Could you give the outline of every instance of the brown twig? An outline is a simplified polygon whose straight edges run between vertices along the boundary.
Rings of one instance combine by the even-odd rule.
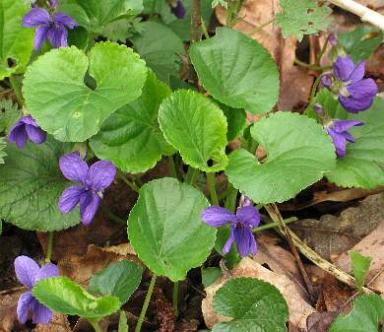
[[[302,262],[299,254],[295,245],[289,229],[275,204],[269,204],[264,206],[273,221],[279,225],[280,232],[285,236],[287,240],[291,250],[295,258],[298,267],[302,276],[309,296],[312,302],[314,301],[314,292],[312,284],[308,275]]]
[[[201,28],[201,23],[202,25],[201,18],[201,4],[200,0],[193,0],[192,2],[191,23],[191,42],[196,42],[201,40],[202,33]]]

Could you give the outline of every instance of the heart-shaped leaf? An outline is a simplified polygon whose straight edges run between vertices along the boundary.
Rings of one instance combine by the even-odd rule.
[[[99,134],[92,138],[90,142],[92,149],[99,158],[110,160],[118,167],[125,172],[129,172],[134,173],[143,172],[153,167],[161,158],[163,154],[170,154],[175,150],[166,142],[160,129],[157,120],[159,107],[163,99],[171,94],[171,90],[164,83],[160,82],[152,72],[149,72],[142,94],[139,99],[129,104],[124,106],[110,116],[104,123]]]
[[[221,170],[225,168],[228,161],[225,152],[225,148],[227,144],[227,125],[226,118],[220,108],[207,98],[200,94],[191,90],[178,90],[169,97],[164,100],[160,107],[159,116],[160,127],[167,141],[179,151],[185,163],[206,172],[213,172]]]
[[[218,323],[213,327],[212,332],[246,332],[250,331],[265,332],[281,332],[286,331],[286,323],[288,319],[288,308],[285,300],[277,288],[266,282],[252,278],[236,278],[228,281],[216,293],[213,300],[213,305],[214,309],[218,314],[234,318],[231,321]]]
[[[23,91],[28,110],[37,121],[41,127],[60,141],[82,142],[94,135],[98,132],[102,124],[111,114],[124,105],[134,100],[140,96],[146,79],[147,69],[143,60],[128,47],[109,42],[95,44],[97,45],[89,52],[89,58],[81,51],[75,47],[56,49],[49,52],[38,58],[28,69],[25,76]]]
[[[200,215],[203,209],[210,205],[202,193],[193,187],[179,182],[173,178],[163,178],[158,180],[154,180],[141,187],[139,199],[130,214],[128,222],[128,234],[130,242],[140,258],[150,269],[154,274],[166,276],[173,281],[183,280],[190,269],[201,265],[210,253],[214,245],[216,236],[216,230],[202,222]]]
[[[142,267],[130,261],[125,260],[110,264],[106,269],[105,269],[93,275],[89,283],[89,291],[93,293],[104,295],[112,295],[118,297],[122,304],[126,303],[130,297],[140,284],[143,271]]]
[[[33,295],[38,301],[54,311],[69,315],[77,315],[81,317],[92,319],[99,319],[109,315],[119,310],[121,304],[118,298],[113,296],[94,297],[79,285],[66,277],[56,277],[52,278],[44,279],[36,283],[32,291]]]
[[[259,43],[240,32],[227,28],[218,28],[214,37],[192,45],[190,49],[190,57],[194,67],[202,84],[214,98],[225,104],[234,108],[244,108],[245,110],[255,114],[268,112],[277,101],[279,90],[279,75],[277,67],[270,54]]]
[[[9,144],[5,150],[7,154],[5,165],[0,165],[0,219],[4,219],[22,229],[47,232],[50,231],[57,231],[65,229],[80,223],[79,209],[75,209],[70,214],[62,215],[58,208],[58,200],[63,190],[67,187],[69,183],[62,175],[59,168],[59,157],[70,151],[71,145],[58,142],[49,137],[43,145],[37,145],[30,143],[23,149],[19,149],[13,144]]]
[[[252,137],[267,151],[267,157],[263,163],[258,162],[255,156],[243,149],[237,150],[229,156],[229,162],[226,172],[232,185],[258,203],[265,203],[282,202],[292,198],[302,190],[322,178],[324,174],[335,168],[335,154],[333,144],[320,125],[308,117],[288,112],[278,112],[254,124],[251,130]]]
[[[0,5],[0,80],[22,71],[28,63],[30,57],[33,49],[33,42],[34,30],[26,28],[22,26],[22,18],[27,13],[30,8],[24,0],[1,0]]]

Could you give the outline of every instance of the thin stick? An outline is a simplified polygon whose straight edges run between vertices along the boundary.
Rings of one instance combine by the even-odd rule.
[[[151,279],[149,287],[144,301],[143,305],[135,330],[135,332],[140,332],[141,330],[142,325],[144,321],[145,317],[152,295],[156,281],[156,277],[158,277],[154,274],[153,274]]]
[[[257,233],[270,229],[278,227],[280,227],[280,224],[275,222],[273,222],[259,226],[253,230],[253,233]],[[290,218],[284,219],[284,224],[286,224],[286,225],[297,221],[298,220],[296,217],[292,217]]]
[[[353,0],[327,0],[331,3],[339,7],[360,17],[363,22],[366,22],[376,26],[384,31],[384,16],[375,11],[368,8]]]
[[[291,235],[289,229],[285,223],[284,220],[275,204],[264,205],[272,220],[280,225],[280,230],[285,236],[288,241],[291,250],[295,258],[299,269],[305,284],[308,293],[311,299],[314,293],[312,284],[306,271],[296,247]]]
[[[191,41],[194,42],[200,41],[202,33],[201,32],[201,24],[202,26],[201,19],[201,5],[200,0],[194,0],[192,1],[191,22]]]
[[[131,182],[126,176],[121,173],[118,174],[119,176],[133,191],[138,192],[140,188],[137,186],[135,182]]]

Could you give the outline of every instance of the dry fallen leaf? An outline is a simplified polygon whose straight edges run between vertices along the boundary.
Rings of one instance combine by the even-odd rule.
[[[362,238],[368,234],[378,226],[384,219],[384,194],[377,194],[368,197],[363,200],[355,207],[348,208],[341,212],[339,216],[331,215],[323,215],[319,220],[311,219],[305,219],[297,222],[290,226],[295,233],[324,258],[333,260],[342,253],[350,249]]]
[[[6,291],[1,292],[0,297],[0,332],[12,332],[14,327],[17,323],[17,318],[16,313],[17,303],[20,296],[25,290],[18,288],[10,289]]]
[[[214,311],[212,305],[213,298],[217,290],[223,286],[225,282],[234,277],[250,277],[260,279],[270,283],[279,289],[287,302],[289,310],[289,320],[291,324],[300,328],[306,328],[306,320],[309,315],[315,312],[315,309],[303,299],[301,292],[297,285],[284,275],[280,275],[265,268],[261,265],[250,258],[243,258],[239,264],[231,271],[231,277],[227,276],[223,276],[209,287],[205,289],[207,295],[202,304],[202,310],[205,322],[208,328],[212,328],[212,326],[221,321],[228,320],[228,318],[218,315]]]
[[[37,327],[32,331],[37,332],[72,332],[68,321],[65,315],[61,314],[57,314],[55,313],[52,318],[52,319],[49,324],[45,325],[37,325]]]

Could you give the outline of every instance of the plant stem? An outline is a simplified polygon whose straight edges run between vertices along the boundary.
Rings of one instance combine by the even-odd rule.
[[[176,167],[175,162],[173,156],[170,156],[168,157],[169,161],[169,166],[172,177],[174,177],[174,178],[178,179],[178,176]]]
[[[104,206],[100,207],[102,208],[103,213],[105,213],[107,217],[111,219],[113,221],[119,224],[125,224],[127,223],[126,220],[123,219],[116,215],[110,210]]]
[[[329,35],[326,40],[317,57],[316,61],[316,65],[320,66],[320,63],[322,58],[326,51],[329,41]]]
[[[138,319],[137,326],[136,324],[135,332],[140,332],[141,330],[142,325],[144,321],[145,317],[151,298],[154,288],[156,281],[156,277],[158,277],[154,274],[153,274],[151,279],[149,287],[146,295],[140,315]]]
[[[179,284],[178,282],[174,282],[173,287],[172,299],[173,307],[175,318],[179,317],[178,316],[178,308],[179,290]]]
[[[310,98],[309,105],[312,105],[314,101],[314,99],[316,95],[317,88],[319,87],[321,81],[322,75],[319,75],[316,79],[312,87],[311,94]]]
[[[201,24],[202,26],[201,17],[201,4],[200,0],[192,0],[191,22],[191,43],[196,42],[201,40]]]
[[[21,85],[21,81],[20,81],[13,75],[12,74],[9,78],[10,85],[14,92],[18,102],[21,107],[24,103],[24,100],[22,94]]]
[[[189,166],[187,174],[185,178],[185,182],[188,184],[194,185],[195,180],[198,173],[198,170],[190,166]]]
[[[216,190],[216,185],[215,180],[216,182],[215,173],[206,173],[207,177],[207,182],[210,194],[211,201],[212,205],[219,205],[219,202]]]
[[[136,183],[129,180],[124,174],[120,173],[119,172],[119,177],[134,191],[138,193],[140,188],[136,185]]]
[[[227,197],[225,203],[225,208],[229,209],[229,210],[234,212],[236,207],[236,202],[238,190],[234,188],[231,184],[227,183],[230,188],[229,187]]]
[[[207,27],[203,18],[201,16],[201,25],[202,31],[203,33],[205,38],[208,39],[210,38]]]
[[[96,332],[102,332],[102,331],[97,320],[88,319],[89,322],[95,331]]]
[[[322,67],[318,65],[316,65],[308,64],[296,58],[294,61],[294,63],[299,65],[300,66],[316,71],[324,71],[322,70],[327,69],[331,68],[330,66],[326,67]]]
[[[262,29],[271,24],[275,21],[275,17],[273,18],[258,26],[257,26],[249,32],[249,36],[250,34],[251,36],[256,33],[261,31]],[[250,24],[252,24],[247,21],[243,20],[245,23]]]
[[[51,262],[52,252],[53,246],[54,232],[49,232],[48,235],[48,242],[46,256],[45,260],[47,264]]]
[[[258,233],[266,230],[269,229],[277,227],[280,227],[280,224],[276,222],[272,222],[272,223],[265,224],[254,229],[253,232],[254,233]],[[296,217],[292,217],[290,218],[284,219],[284,222],[286,225],[297,221],[298,220]]]

